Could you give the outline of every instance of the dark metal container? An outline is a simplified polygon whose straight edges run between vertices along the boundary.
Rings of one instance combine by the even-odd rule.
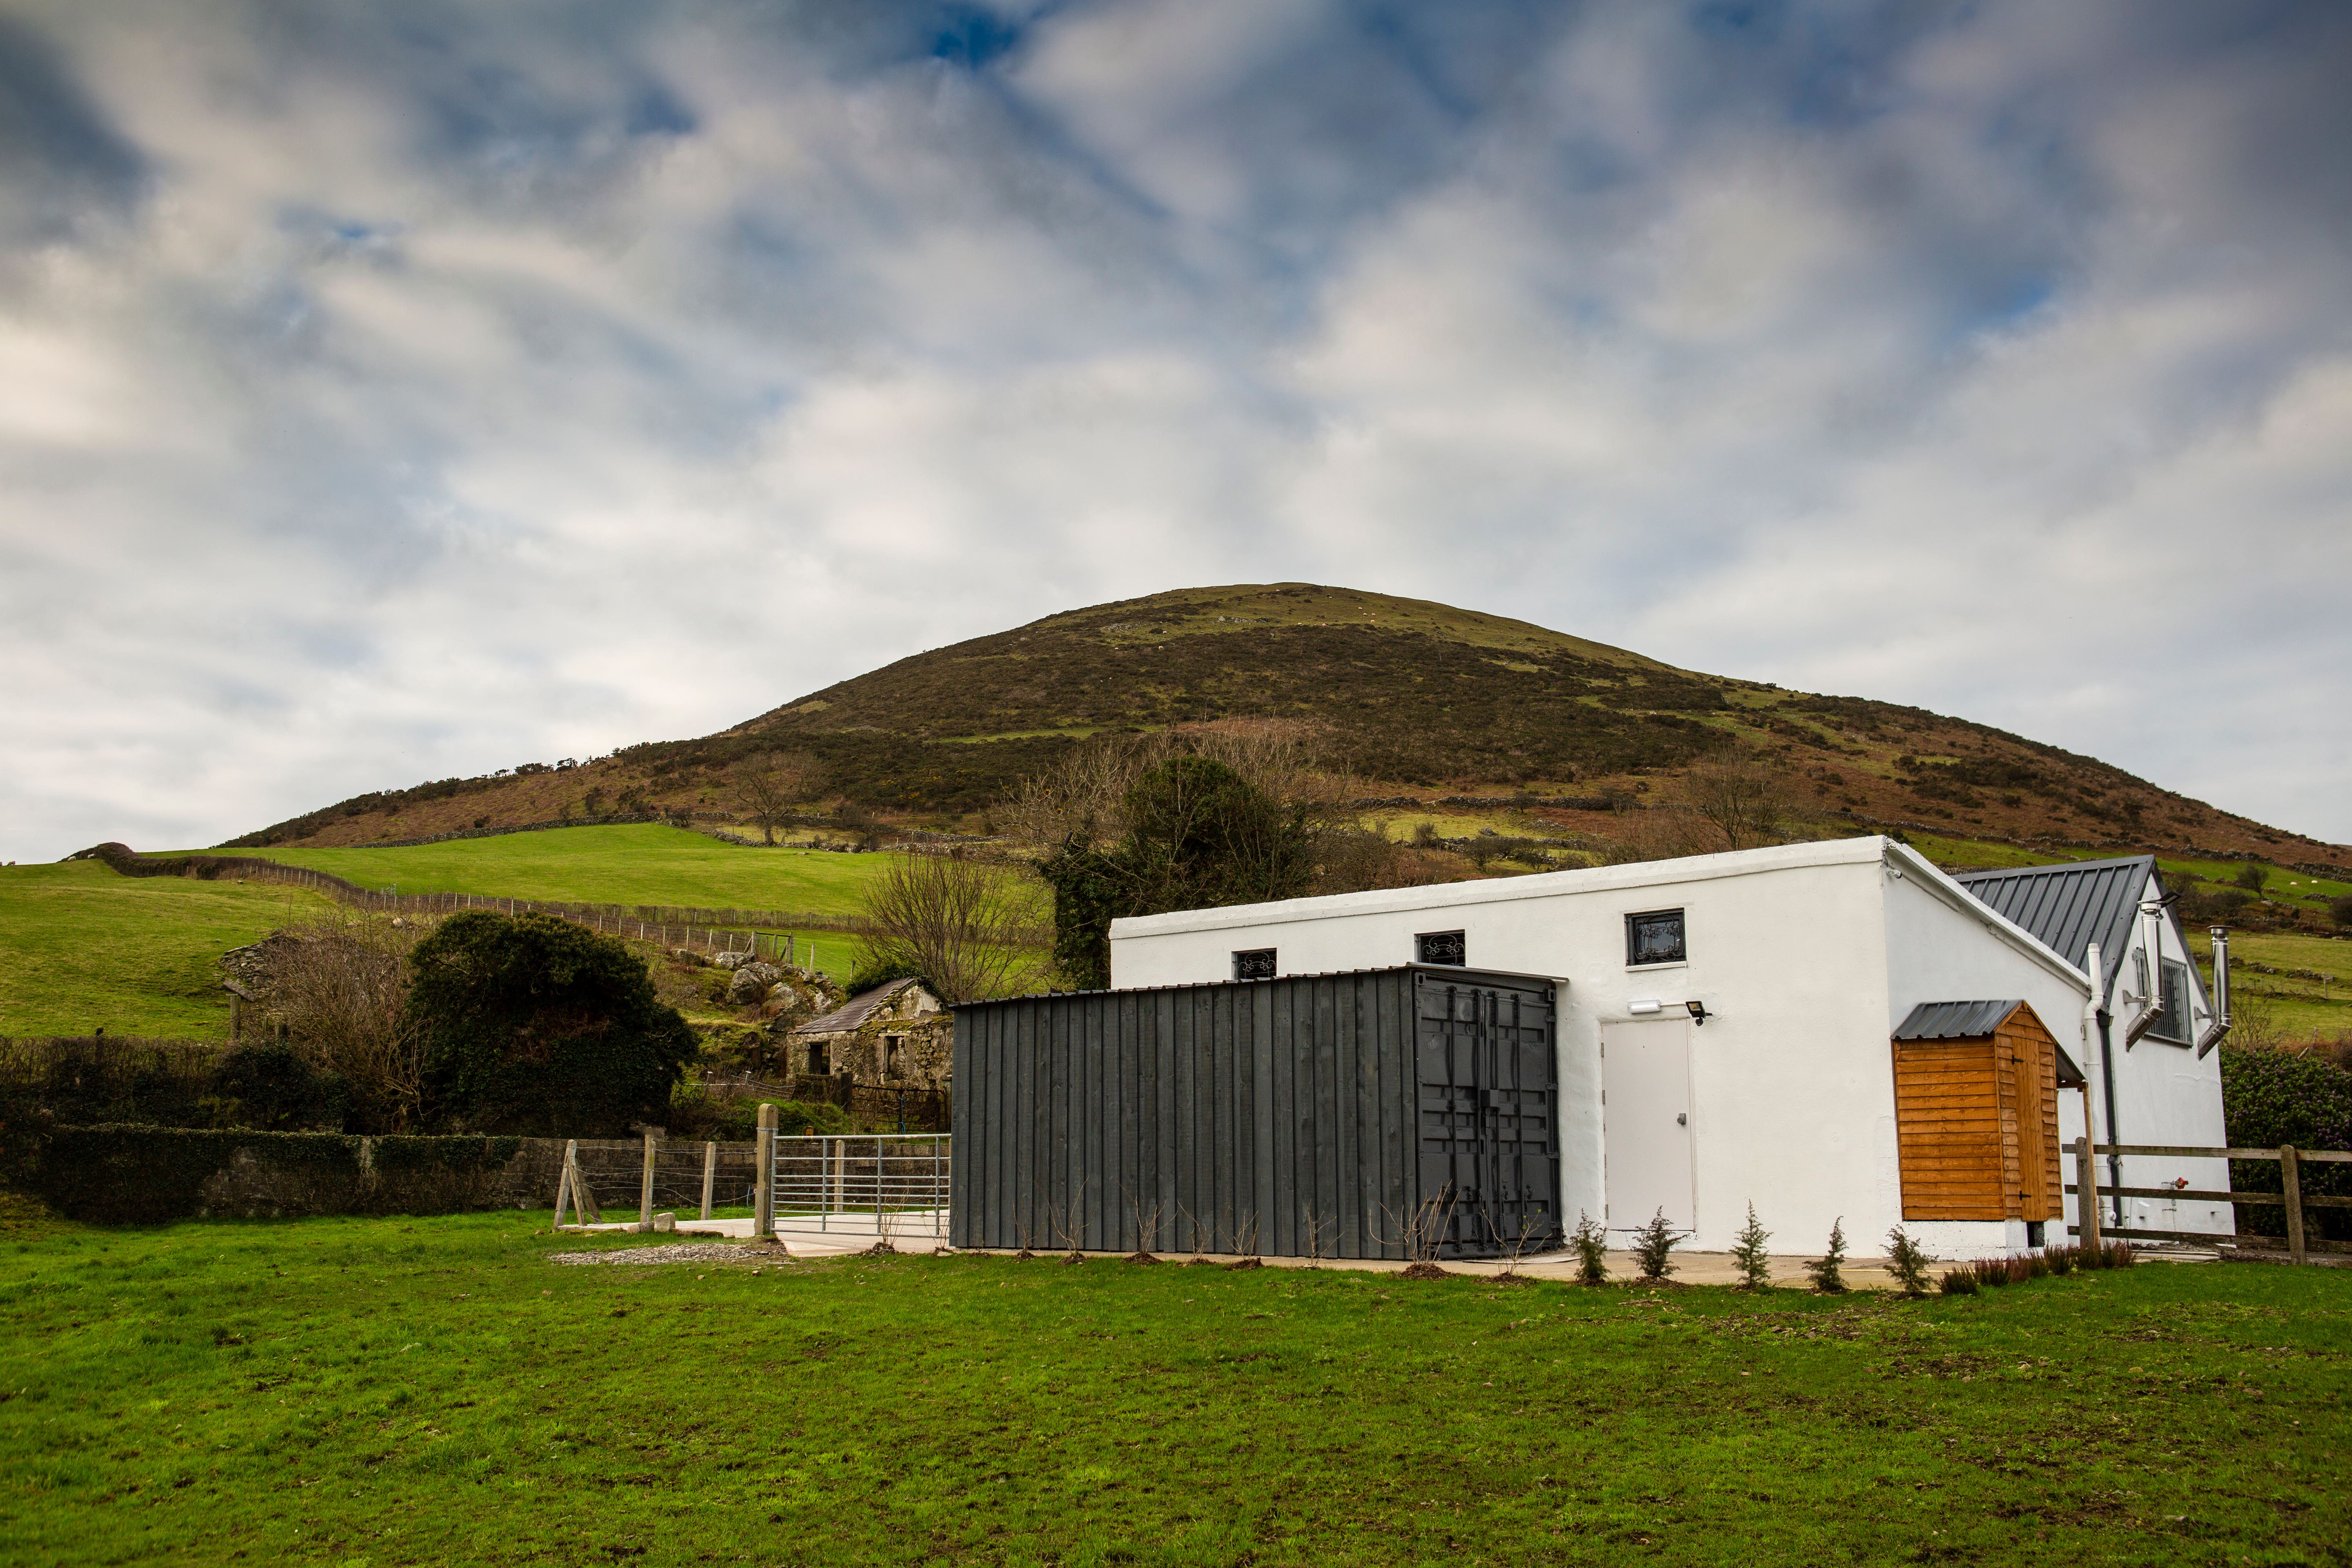
[[[955,1008],[952,1243],[964,1247],[1233,1253],[1343,1258],[1483,1258],[1555,1246],[1561,1239],[1554,980],[1444,966],[1414,965],[1391,970],[1022,998]]]

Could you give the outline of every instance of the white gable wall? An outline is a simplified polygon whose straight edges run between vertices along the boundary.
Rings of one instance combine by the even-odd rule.
[[[1913,854],[1891,855],[1886,876],[1888,1009],[1884,1034],[1890,1037],[1885,1070],[1888,1090],[1877,1133],[1891,1146],[1895,1137],[1890,1036],[1915,1006],[1925,1002],[2023,999],[2074,1061],[2085,1062],[2081,1023],[2091,987],[2080,972],[2041,944],[2027,939],[2000,915]],[[1951,1259],[2021,1250],[2029,1240],[2022,1222],[1915,1222],[1906,1226],[1932,1255]],[[2061,1139],[2071,1140],[2080,1121],[2081,1092],[2059,1091]],[[2054,1223],[2044,1233],[2045,1244],[2067,1240]],[[2073,1181],[2071,1152],[2061,1162],[2067,1182]]]
[[[2199,1061],[2193,1045],[2210,1021],[2210,1010],[2179,926],[2168,909],[2158,921],[2158,956],[2189,967],[2191,1016],[2187,1047],[2147,1035],[2126,1049],[2123,1040],[2161,973],[2154,956],[2147,963],[2148,985],[2142,989],[2137,958],[2145,949],[2146,922],[2136,920],[2109,1005],[2114,1017],[2109,1029],[2116,1092],[2115,1129],[2109,1131],[2104,1100],[2097,1109],[2102,1142],[2210,1148],[2226,1144],[2218,1051]],[[2234,1215],[2225,1203],[2126,1197],[2121,1200],[2128,1226],[2217,1234],[2234,1232]],[[2229,1185],[2227,1161],[2136,1155],[2122,1160],[2123,1185],[2164,1187],[2185,1176],[2191,1190],[2225,1190]],[[2143,890],[2143,899],[2159,898],[2163,889],[2152,877]],[[2112,1185],[2107,1163],[2102,1162],[2101,1183]],[[2081,1131],[2077,1124],[2065,1131],[2069,1140]]]

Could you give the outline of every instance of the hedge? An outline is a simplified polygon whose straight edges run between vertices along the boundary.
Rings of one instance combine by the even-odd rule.
[[[2221,1061],[2227,1140],[2232,1147],[2276,1147],[2291,1144],[2300,1150],[2352,1151],[2352,1075],[2318,1057],[2273,1049],[2239,1049],[2224,1046]],[[2352,1196],[2352,1163],[2303,1163],[2299,1174],[2300,1190],[2306,1195]],[[2231,1180],[2234,1190],[2283,1193],[2282,1166],[2275,1161],[2233,1161]],[[2352,1210],[2330,1207],[2305,1209],[2306,1230],[2329,1239],[2352,1240]],[[2240,1205],[2239,1228],[2251,1234],[2284,1236],[2284,1206]]]
[[[31,1185],[68,1217],[100,1223],[155,1223],[200,1215],[252,1217],[336,1214],[429,1214],[459,1212],[509,1202],[506,1174],[524,1142],[513,1136],[365,1137],[330,1133],[224,1131],[111,1124],[56,1127],[46,1135],[31,1163]]]

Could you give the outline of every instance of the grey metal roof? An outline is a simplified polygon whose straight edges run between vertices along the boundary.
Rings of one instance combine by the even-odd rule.
[[[2100,978],[2103,994],[2110,987],[2130,943],[2131,930],[2143,892],[2156,869],[2153,855],[2126,858],[1990,870],[1958,876],[1955,879],[1971,894],[2045,943],[2074,965],[2083,964],[2089,942],[2099,943],[2105,973]]]
[[[793,1030],[793,1035],[852,1033],[867,1022],[876,1011],[918,982],[912,978],[899,978],[858,994],[841,1006]]]
[[[2021,999],[1935,1002],[1917,1004],[1892,1036],[1895,1040],[1927,1040],[1990,1037],[2003,1020],[2023,1005]]]

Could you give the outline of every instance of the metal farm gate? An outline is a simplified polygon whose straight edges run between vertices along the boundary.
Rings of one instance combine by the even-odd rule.
[[[1244,1253],[1341,1258],[1477,1258],[1557,1246],[1560,1238],[1555,981],[1431,964],[1381,971],[1005,1000],[956,1008],[952,1242],[959,1247]]]

